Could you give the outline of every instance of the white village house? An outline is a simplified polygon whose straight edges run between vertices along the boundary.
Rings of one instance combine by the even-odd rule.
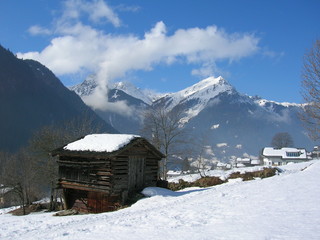
[[[320,159],[320,146],[315,146],[311,154],[312,158],[315,159]]]
[[[229,169],[232,168],[237,168],[250,167],[262,165],[260,159],[252,159],[248,157],[244,157],[246,158],[238,158],[230,160],[230,165]]]
[[[288,164],[290,162],[296,163],[309,160],[306,149],[298,148],[277,148],[267,147],[263,149],[262,154],[262,158],[264,165],[270,166],[275,165],[279,166]]]

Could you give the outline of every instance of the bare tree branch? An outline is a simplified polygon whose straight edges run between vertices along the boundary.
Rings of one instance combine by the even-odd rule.
[[[314,140],[320,140],[320,40],[316,40],[312,47],[305,55],[303,60],[302,75],[302,95],[306,103],[307,103],[304,107],[304,111],[300,116],[308,132],[310,137]]]
[[[167,177],[167,164],[169,160],[172,155],[177,154],[178,150],[177,146],[183,142],[183,136],[185,133],[180,123],[180,120],[182,117],[183,112],[178,109],[174,109],[168,112],[164,107],[156,107],[145,112],[143,128],[141,130],[141,134],[146,138],[159,150],[165,154],[166,158],[162,161],[161,172],[161,176],[164,181]]]

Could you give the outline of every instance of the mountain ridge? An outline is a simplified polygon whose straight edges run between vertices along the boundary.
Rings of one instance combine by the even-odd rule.
[[[307,138],[298,115],[304,104],[290,103],[278,103],[278,102],[250,96],[240,93],[221,76],[216,78],[212,77],[207,78],[191,86],[177,92],[160,95],[150,104],[144,102],[142,97],[132,94],[128,88],[123,87],[122,83],[121,89],[110,89],[109,92],[117,90],[117,95],[121,100],[126,102],[129,107],[134,110],[136,116],[142,115],[145,110],[155,107],[163,107],[169,111],[174,111],[178,108],[183,111],[183,115],[180,121],[187,132],[196,138],[201,138],[201,135],[205,134],[209,145],[211,147],[215,157],[226,161],[231,158],[245,156],[259,156],[259,152],[264,146],[269,146],[273,135],[279,132],[289,132],[293,137],[297,146],[307,148],[312,146],[311,140]],[[139,129],[141,129],[142,119],[137,121],[105,111],[98,113],[106,121],[112,116],[114,127],[125,133],[129,131],[130,133],[139,134]],[[109,101],[118,101],[109,96]],[[121,119],[120,123],[117,126],[117,119]],[[143,90],[139,89],[140,93],[143,94]],[[134,101],[129,96],[133,97]]]
[[[235,90],[233,86],[226,80],[222,76],[216,77],[210,76],[190,86],[176,92],[158,93],[151,90],[143,89],[136,87],[131,83],[122,81],[113,83],[108,86],[108,89],[117,89],[122,91],[129,95],[141,100],[150,105],[155,102],[162,98],[168,97],[179,94],[183,98],[188,97],[200,90],[202,90],[208,87],[220,84],[221,85],[229,86],[231,90]],[[95,80],[95,75],[90,75],[81,83],[68,88],[78,94],[80,97],[90,95],[97,86],[98,85]],[[262,106],[269,103],[273,103],[279,105],[286,106],[284,107],[293,106],[300,107],[305,104],[301,104],[292,102],[280,102],[259,97],[260,96],[252,96],[245,94],[241,94],[254,100],[258,104]]]

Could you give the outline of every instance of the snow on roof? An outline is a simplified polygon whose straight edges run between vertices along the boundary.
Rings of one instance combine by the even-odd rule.
[[[236,166],[236,167],[241,168],[241,167],[245,167],[245,165],[241,163],[237,163]]]
[[[217,165],[217,167],[225,167],[227,164],[226,163],[218,162]]]
[[[223,147],[227,147],[229,145],[226,143],[219,143],[215,145],[219,148]]]
[[[288,159],[303,159],[307,158],[307,154],[305,149],[289,148],[284,148],[278,149],[270,147],[266,147],[263,151],[263,155],[267,157],[280,157]]]
[[[136,135],[120,134],[90,134],[92,135],[88,135],[81,139],[74,142],[68,144],[63,148],[64,150],[75,151],[82,151],[103,152],[113,152],[118,150],[129,143],[135,138],[139,138],[141,136]]]
[[[260,164],[260,160],[258,159],[253,159],[255,160],[251,160],[251,164],[254,165],[259,165]]]
[[[237,162],[240,163],[250,163],[251,159],[249,158],[237,158]]]

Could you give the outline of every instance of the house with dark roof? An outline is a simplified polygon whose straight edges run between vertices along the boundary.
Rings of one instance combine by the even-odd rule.
[[[63,191],[65,200],[66,208],[72,208],[84,212],[91,212],[95,213],[115,210],[117,206],[125,204],[129,197],[141,191],[144,187],[155,186],[159,177],[159,161],[165,156],[145,139],[137,135],[117,134],[92,134],[53,151],[50,155],[58,157],[59,173],[58,185]]]
[[[300,148],[279,148],[265,147],[262,152],[262,156],[261,156],[264,163],[264,165],[270,166],[274,165],[278,166],[281,165],[285,165],[289,163],[290,162],[296,163],[309,160],[306,149]]]

